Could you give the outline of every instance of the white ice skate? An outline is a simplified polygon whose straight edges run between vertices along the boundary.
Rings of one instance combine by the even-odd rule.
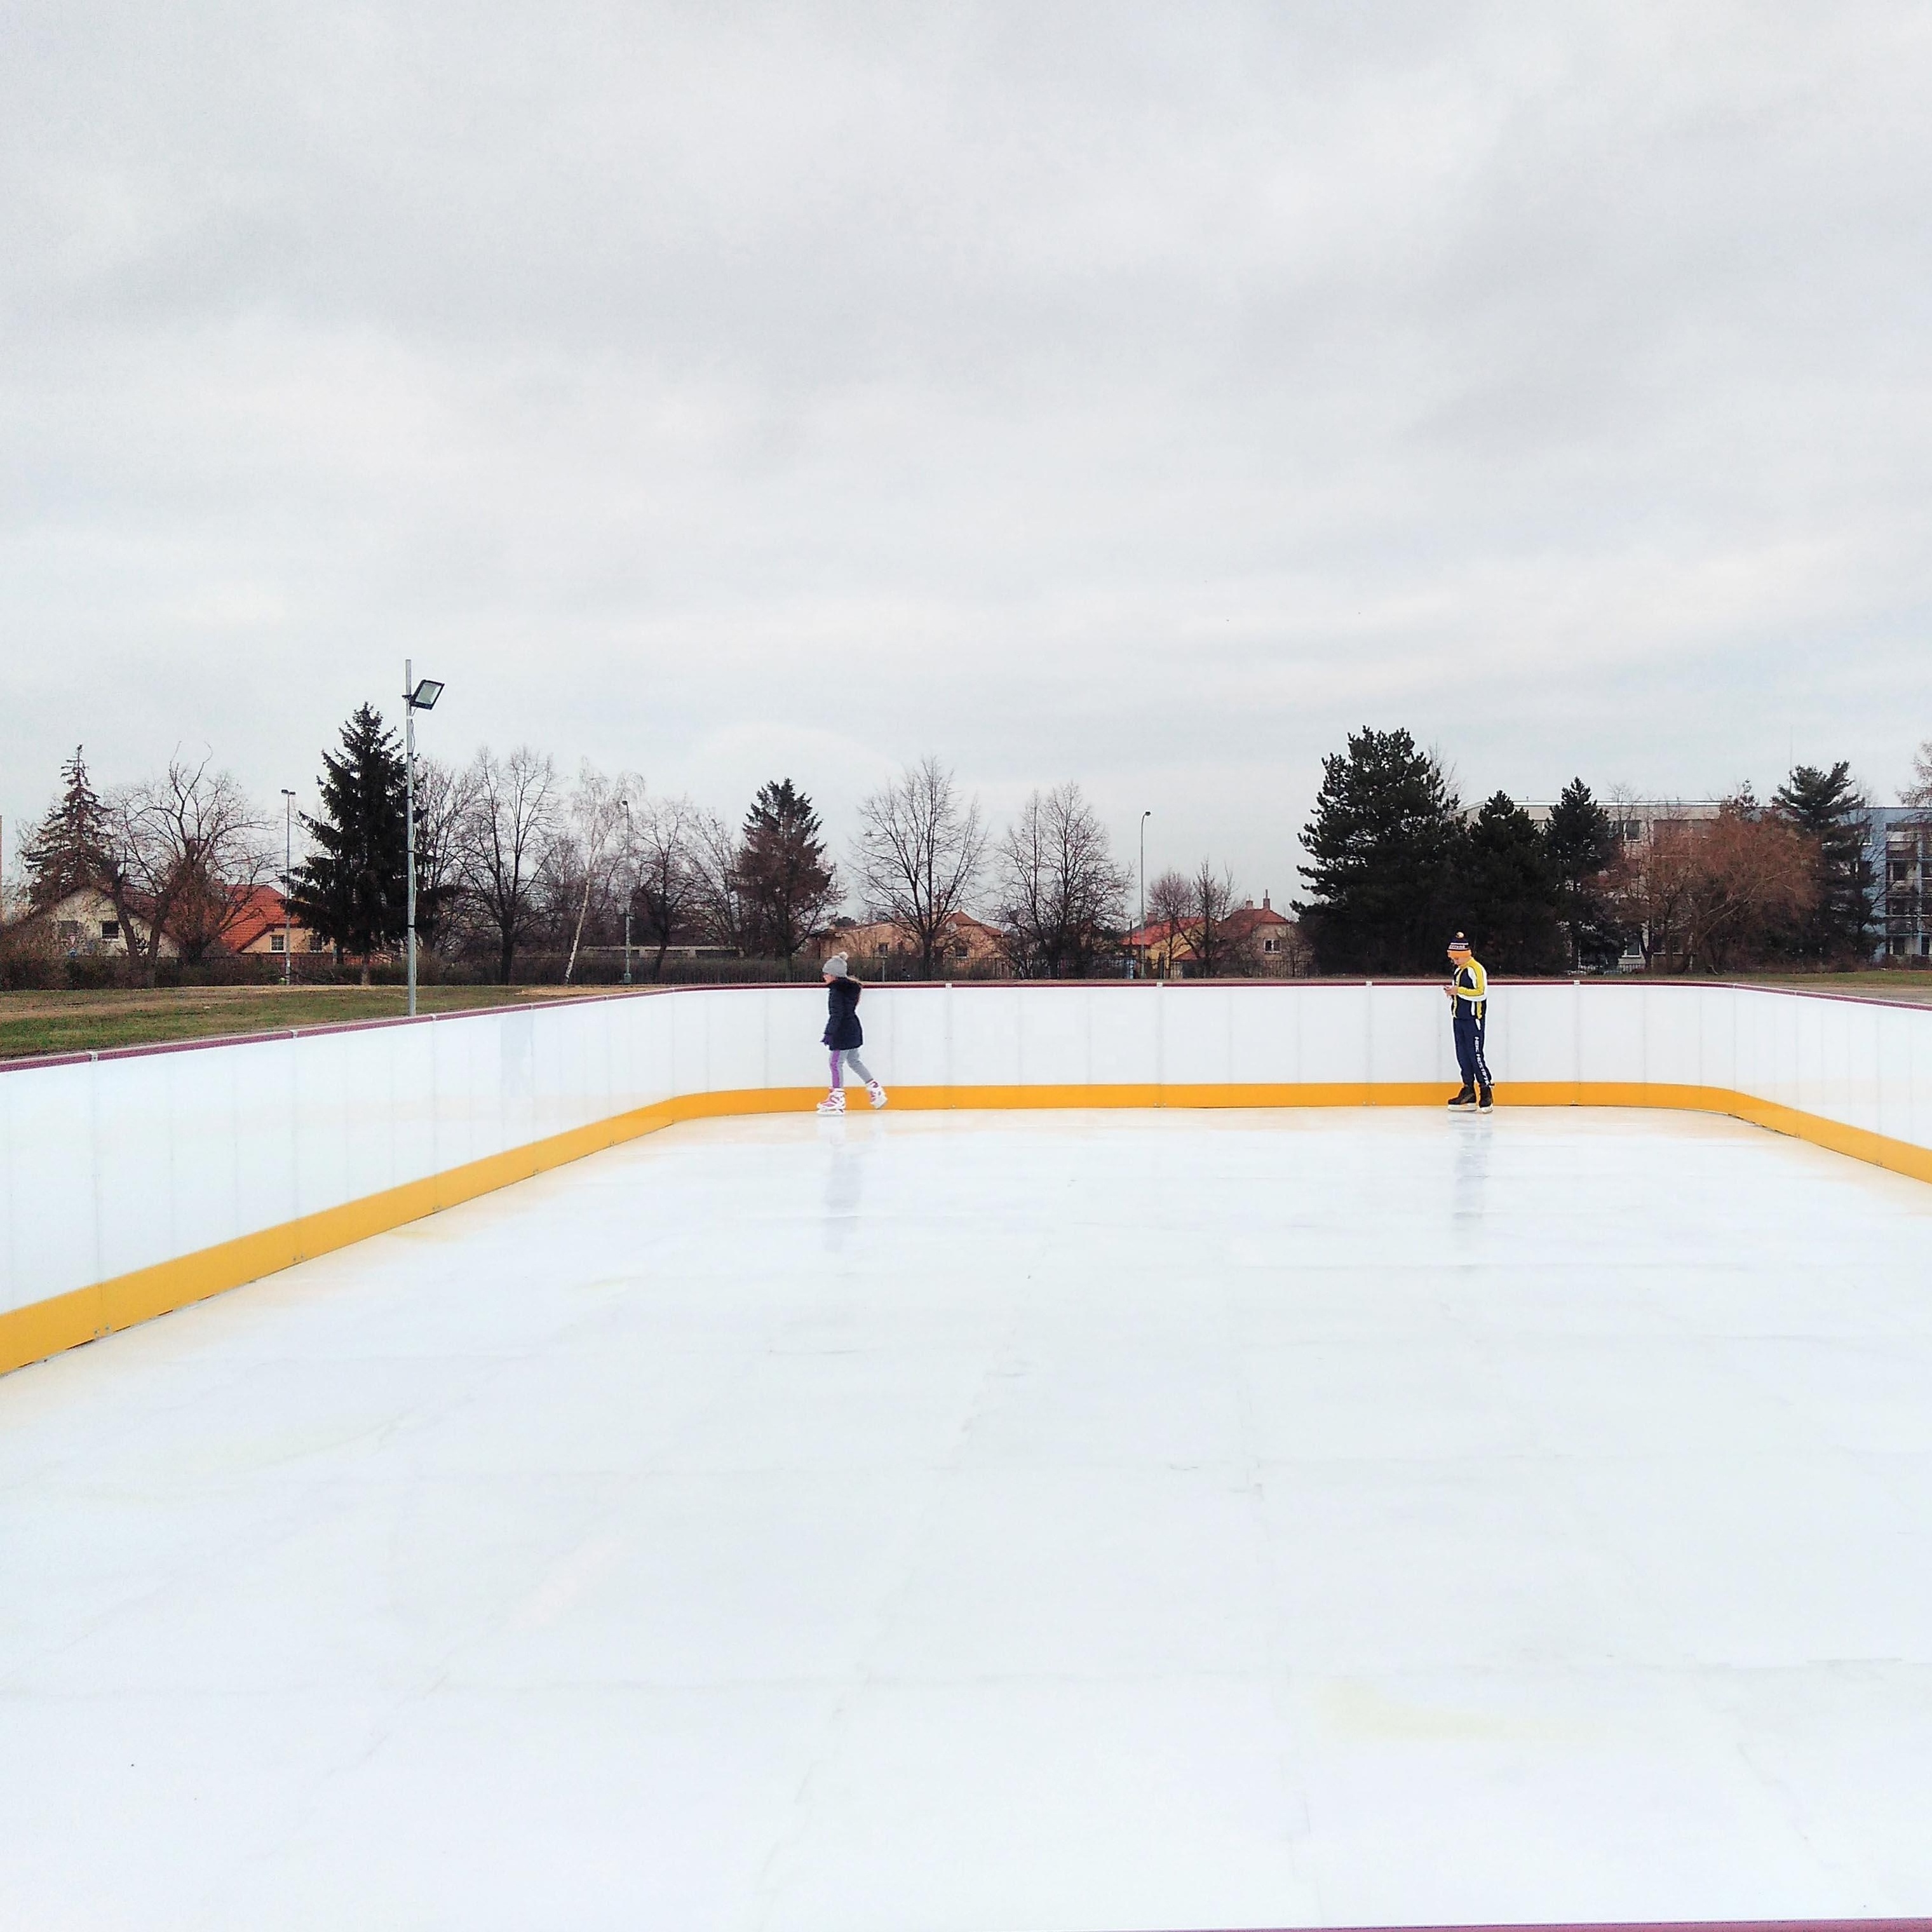
[[[821,1114],[842,1114],[847,1111],[845,1095],[843,1089],[833,1089],[818,1105],[816,1111]]]
[[[871,1106],[875,1109],[883,1108],[887,1103],[887,1096],[882,1085],[875,1079],[868,1084],[867,1090]]]

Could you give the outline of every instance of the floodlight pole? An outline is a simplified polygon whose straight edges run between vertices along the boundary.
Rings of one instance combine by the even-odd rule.
[[[416,830],[413,807],[415,683],[411,660],[406,658],[404,694],[406,716],[406,931],[407,994],[406,1011],[413,1018],[417,1010]]]
[[[1145,868],[1145,832],[1147,820],[1151,815],[1150,808],[1143,812],[1139,823],[1139,928],[1142,936],[1143,956],[1148,950],[1146,936],[1147,926]]]
[[[634,874],[633,887],[627,892],[624,914],[624,957],[622,982],[626,987],[632,984],[632,903],[634,896]],[[628,800],[620,800],[626,825],[626,856],[629,856],[632,844],[632,821]]]
[[[284,907],[284,984],[292,985],[292,916],[290,900],[292,888],[292,790],[285,788],[281,789],[285,801],[285,866],[283,877]]]
[[[417,968],[416,830],[413,801],[415,754],[413,720],[416,709],[431,709],[445,688],[441,682],[427,679],[419,685],[413,680],[412,662],[406,658],[404,701],[406,714],[406,826],[407,1011],[411,1017],[417,1012]]]

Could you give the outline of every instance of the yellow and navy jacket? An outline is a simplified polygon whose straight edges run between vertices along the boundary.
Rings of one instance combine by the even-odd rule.
[[[1457,1017],[1471,1017],[1480,1021],[1485,1017],[1487,990],[1486,973],[1481,964],[1472,958],[1465,964],[1454,970],[1451,980],[1454,994],[1454,1012]]]

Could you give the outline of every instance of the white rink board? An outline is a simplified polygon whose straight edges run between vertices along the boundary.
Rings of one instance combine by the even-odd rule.
[[[0,1068],[0,1315],[682,1096],[812,1087],[824,1079],[823,991],[802,987],[664,992],[462,1015],[256,1043],[220,1043],[70,1064]],[[862,1009],[871,1061],[894,1087],[1196,1087],[1230,1082],[1348,1086],[1454,1082],[1454,1061],[1441,988],[1430,985],[1078,984],[870,988]],[[1932,1010],[1715,986],[1597,982],[1498,986],[1492,1002],[1490,1059],[1502,1084],[1592,1082],[1731,1089],[1920,1148],[1932,1148]]]
[[[832,1932],[1922,1914],[1932,1910],[1931,1189],[1733,1122],[1694,1115],[1562,1109],[1457,1118],[1424,1111],[776,1116],[671,1129],[0,1381],[0,1886],[10,1925],[668,1927]]]

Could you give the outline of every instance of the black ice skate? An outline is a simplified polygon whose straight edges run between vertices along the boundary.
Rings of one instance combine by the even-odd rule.
[[[1465,1108],[1477,1106],[1478,1097],[1474,1089],[1466,1085],[1458,1094],[1447,1103],[1450,1108]]]
[[[1492,1088],[1486,1084],[1479,1089],[1478,1111],[1486,1112],[1493,1110],[1494,1103]]]

